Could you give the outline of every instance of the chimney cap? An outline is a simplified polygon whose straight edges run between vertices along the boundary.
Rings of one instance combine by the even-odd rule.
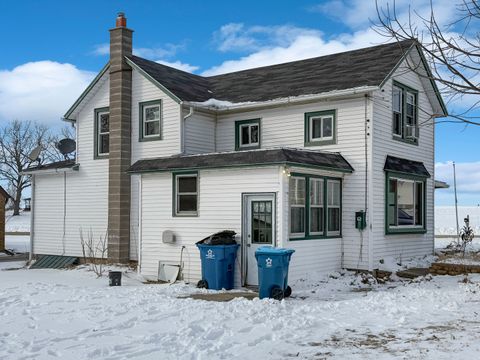
[[[124,12],[118,12],[116,20],[116,27],[126,27],[127,25],[127,20],[125,16]]]

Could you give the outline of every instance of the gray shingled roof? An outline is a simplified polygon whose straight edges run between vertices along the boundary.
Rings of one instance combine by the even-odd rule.
[[[66,168],[71,168],[75,166],[76,164],[74,159],[67,159],[69,160],[64,160],[50,163],[33,166],[23,169],[22,172],[27,172],[43,170],[59,169]]]
[[[223,168],[228,167],[253,166],[274,164],[283,165],[294,165],[320,168],[343,172],[351,172],[355,169],[338,153],[333,153],[307,150],[284,148],[278,149],[269,149],[207,154],[175,156],[152,159],[140,160],[135,163],[129,168],[128,172],[132,173],[136,173],[160,171],[169,171],[189,169]]]
[[[367,86],[379,86],[396,66],[405,52],[413,44],[410,40],[399,43],[392,43],[330,55],[241,71],[208,77],[199,76],[182,71],[148,60],[135,56],[130,58],[137,66],[179,98],[186,101],[202,102],[212,98],[233,102],[249,102],[264,101],[292,96],[307,95]]]
[[[396,157],[391,156],[387,156],[384,168],[385,171],[390,171],[402,173],[425,177],[430,177],[429,173],[422,162],[415,161]]]

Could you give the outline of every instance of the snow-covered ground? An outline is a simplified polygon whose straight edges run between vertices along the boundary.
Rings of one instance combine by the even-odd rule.
[[[455,206],[435,206],[435,235],[456,235],[456,221]],[[464,220],[469,214],[470,224],[476,234],[480,234],[480,206],[459,206],[458,210],[459,228],[461,229],[464,224]]]
[[[30,236],[28,235],[6,235],[5,240],[5,248],[12,251],[16,253],[24,253],[29,252],[30,246]]]
[[[17,216],[13,216],[13,211],[6,211],[6,232],[30,232],[30,216],[31,212],[22,212]]]
[[[236,299],[228,303],[176,298],[198,291],[190,285],[143,285],[132,271],[123,276],[123,287],[109,287],[106,277],[99,278],[84,269],[70,270],[20,270],[0,271],[0,358],[4,360],[15,359],[237,359],[326,359],[477,359],[480,353],[480,318],[478,310],[480,299],[480,276],[471,276],[472,283],[463,284],[460,277],[437,277],[414,282],[396,282],[373,286],[371,292],[351,273],[316,276],[293,284],[293,296],[285,301]],[[0,268],[11,268],[22,264],[0,262]]]

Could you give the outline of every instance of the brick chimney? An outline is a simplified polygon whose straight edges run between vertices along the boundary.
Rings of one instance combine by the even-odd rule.
[[[116,20],[116,27],[110,30],[110,90],[109,157],[108,215],[108,257],[111,262],[124,263],[129,262],[130,242],[130,202],[131,192],[130,177],[126,172],[131,162],[131,115],[132,81],[132,70],[125,60],[125,56],[132,55],[132,31],[126,27],[126,19],[123,13],[118,13]]]

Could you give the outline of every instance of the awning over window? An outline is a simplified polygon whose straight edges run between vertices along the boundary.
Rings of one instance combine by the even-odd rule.
[[[400,173],[417,176],[424,177],[430,177],[429,173],[422,162],[414,161],[406,159],[391,156],[387,156],[384,168],[385,171]]]
[[[222,168],[250,166],[271,165],[284,165],[306,167],[323,169],[333,171],[350,173],[354,170],[341,154],[318,151],[284,148],[277,149],[268,149],[207,154],[175,156],[152,159],[139,160],[128,169],[128,173],[137,173],[163,171],[173,171],[195,169]]]

